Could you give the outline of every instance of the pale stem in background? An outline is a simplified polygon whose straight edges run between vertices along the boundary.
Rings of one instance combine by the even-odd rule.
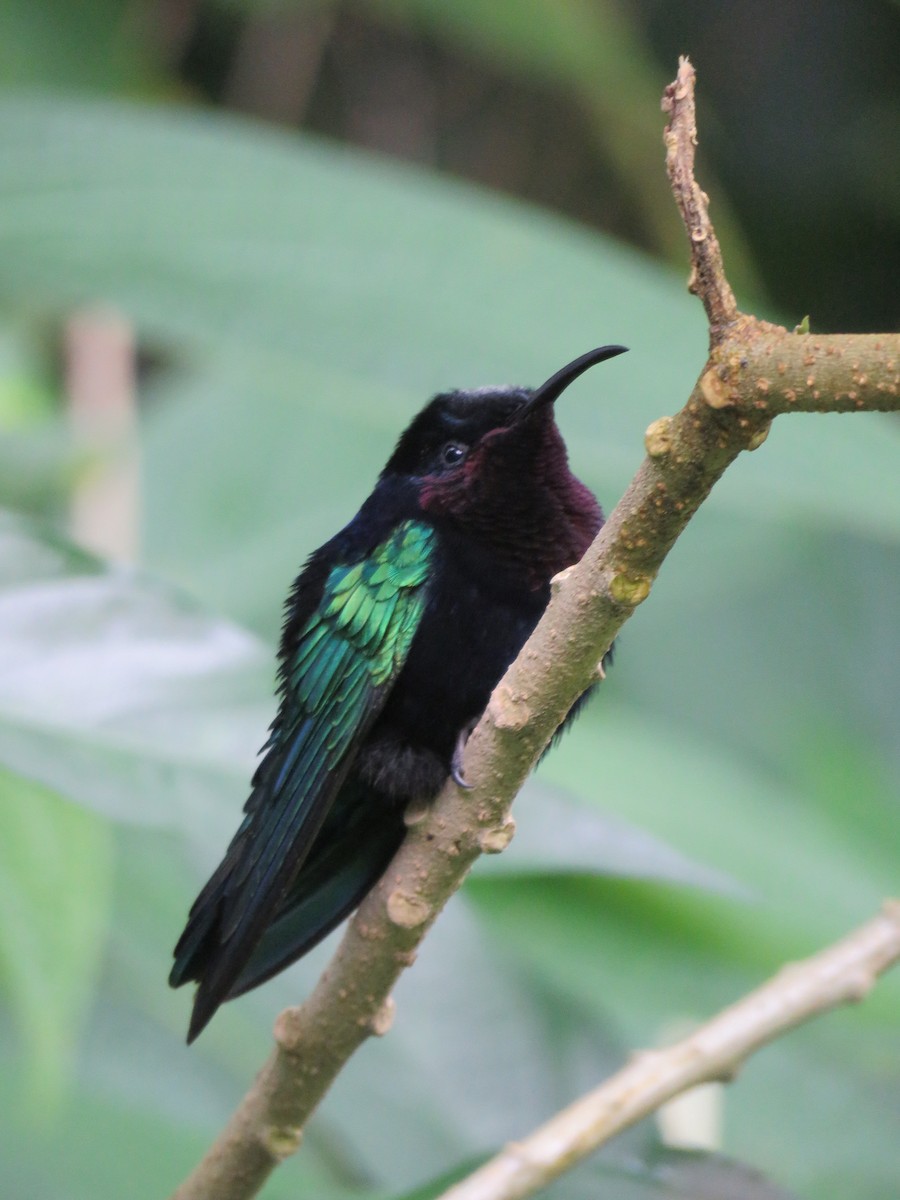
[[[136,379],[134,334],[130,323],[113,311],[99,309],[81,311],[70,318],[65,329],[65,381],[69,417],[80,461],[70,509],[72,539],[99,555],[122,561],[133,561],[138,557],[139,527],[139,479],[137,453]]]

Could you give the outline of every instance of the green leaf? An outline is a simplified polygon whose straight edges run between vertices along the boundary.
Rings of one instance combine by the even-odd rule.
[[[661,1148],[645,1160],[622,1167],[609,1166],[596,1157],[562,1177],[546,1189],[547,1200],[594,1200],[605,1188],[619,1200],[798,1200],[797,1194],[778,1187],[757,1170],[721,1155]]]
[[[597,1200],[598,1196],[614,1196],[616,1200],[797,1200],[796,1196],[774,1185],[750,1167],[719,1155],[659,1148],[642,1160],[635,1158],[627,1165],[611,1164],[600,1155],[593,1156],[539,1191],[550,1200]],[[450,1187],[476,1170],[480,1163],[476,1161],[462,1165],[424,1186],[397,1198],[397,1200],[437,1200]]]
[[[746,898],[749,894],[725,874],[690,859],[639,828],[605,813],[560,789],[535,780],[529,780],[516,800],[514,810],[516,833],[510,847],[501,854],[482,857],[476,868],[479,876],[564,872],[573,872],[639,878],[696,887]]]
[[[109,827],[101,818],[67,803],[49,791],[0,768],[0,980],[19,1027],[29,1066],[28,1081],[23,1097],[26,1109],[43,1115],[46,1127],[47,1110],[57,1104],[72,1075],[76,1051],[94,989],[110,917],[113,860]]]
[[[147,57],[147,39],[131,36],[123,28],[127,15],[127,0],[75,0],[60,6],[17,0],[7,0],[0,8],[0,77],[5,87],[40,84],[51,87],[128,88],[132,90],[153,80]]]
[[[4,1114],[4,1137],[0,1145],[0,1163],[6,1194],[23,1198],[59,1196],[71,1200],[89,1200],[127,1196],[136,1200],[155,1200],[169,1193],[194,1167],[208,1147],[212,1128],[223,1123],[229,1113],[215,1093],[222,1082],[220,1073],[203,1071],[184,1046],[168,1034],[105,1000],[98,1003],[77,1074],[63,1103],[41,1124],[24,1120],[14,1070],[0,1073],[0,1109]],[[345,1188],[337,1187],[319,1158],[305,1146],[304,1153],[283,1167],[265,1193],[267,1200],[295,1200],[296,1196],[346,1197]],[[210,1109],[216,1114],[209,1123],[204,1119]],[[0,1045],[5,1041],[0,1021]]]
[[[584,791],[591,763],[600,759],[604,765],[602,787],[595,791],[594,803],[608,814],[633,821],[682,853],[715,865],[744,887],[756,904],[734,908],[734,919],[746,922],[746,934],[759,925],[760,908],[776,920],[778,941],[763,947],[764,956],[792,954],[798,944],[829,941],[874,911],[895,880],[889,854],[883,859],[865,838],[863,846],[844,843],[811,797],[736,753],[727,753],[713,740],[677,732],[622,704],[584,717],[585,729],[545,762],[541,776]],[[815,906],[806,902],[819,886],[824,870],[830,884]]]
[[[270,657],[250,635],[221,619],[209,616],[177,592],[130,568],[106,566],[66,542],[13,515],[0,513],[0,760],[19,773],[116,819],[187,828],[207,837],[221,827],[224,798],[242,796],[255,749],[269,721]]]

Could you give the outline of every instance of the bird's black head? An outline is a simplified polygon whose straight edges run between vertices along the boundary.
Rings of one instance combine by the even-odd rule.
[[[625,352],[623,346],[604,346],[586,353],[565,366],[537,389],[503,386],[448,391],[435,396],[416,417],[402,435],[382,474],[406,475],[421,479],[463,473],[464,464],[487,440],[495,441],[497,435],[518,430],[520,434],[533,423],[527,419],[541,414],[552,419],[552,404],[567,386],[591,366]]]
[[[450,391],[436,395],[414,419],[402,435],[380,478],[405,478],[414,485],[421,511],[486,544],[499,561],[511,558],[520,563],[536,557],[542,564],[539,575],[548,577],[580,556],[603,522],[595,497],[569,472],[565,447],[554,419],[554,402],[570,383],[591,366],[623,353],[624,346],[602,346],[572,361],[536,389],[500,387]]]

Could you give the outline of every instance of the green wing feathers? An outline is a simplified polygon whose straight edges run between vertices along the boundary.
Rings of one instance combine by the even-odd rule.
[[[320,601],[296,635],[289,658],[283,664],[281,707],[245,809],[247,814],[224,860],[198,898],[177,950],[171,981],[202,980],[196,1003],[211,1012],[224,999],[299,869],[352,762],[355,749],[382,707],[406,658],[423,611],[434,536],[430,527],[406,520],[364,559],[334,567],[326,578]]]
[[[266,843],[251,866],[235,876],[240,883],[249,877],[254,893],[264,885],[286,851],[285,838],[295,838],[306,824],[315,824],[314,836],[343,773],[335,777],[347,753],[383,705],[389,683],[396,677],[406,658],[423,608],[431,530],[408,521],[362,562],[335,567],[328,576],[320,605],[303,627],[284,677],[282,711],[274,737],[277,772],[263,784],[268,806]],[[297,851],[292,852],[289,865],[297,870]],[[233,918],[229,932],[237,925]]]
[[[289,671],[287,686],[298,698],[313,703],[320,674],[319,660],[338,654],[343,664],[346,651],[363,667],[372,686],[379,687],[393,679],[404,662],[421,613],[433,535],[429,528],[410,521],[404,523],[366,559],[353,564],[334,568],[327,579],[321,605],[303,628]],[[322,661],[321,675],[337,686],[342,682],[342,669],[330,669]]]

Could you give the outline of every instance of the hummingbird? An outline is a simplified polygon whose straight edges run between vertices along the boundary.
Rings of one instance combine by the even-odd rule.
[[[462,760],[464,745],[495,687],[530,635],[550,601],[552,577],[581,558],[603,524],[603,512],[590,490],[572,474],[553,405],[564,389],[587,369],[626,350],[609,344],[570,361],[537,389],[504,386],[440,392],[409,423],[356,517],[309,557],[288,595],[279,653],[278,709],[251,783],[242,821],[221,862],[196,899],[175,950],[170,986],[198,982],[187,1041],[194,1041],[221,1004],[254,988],[297,960],[351,914],[384,872],[405,836],[404,811],[410,802],[433,799],[449,777],[465,788]]]

